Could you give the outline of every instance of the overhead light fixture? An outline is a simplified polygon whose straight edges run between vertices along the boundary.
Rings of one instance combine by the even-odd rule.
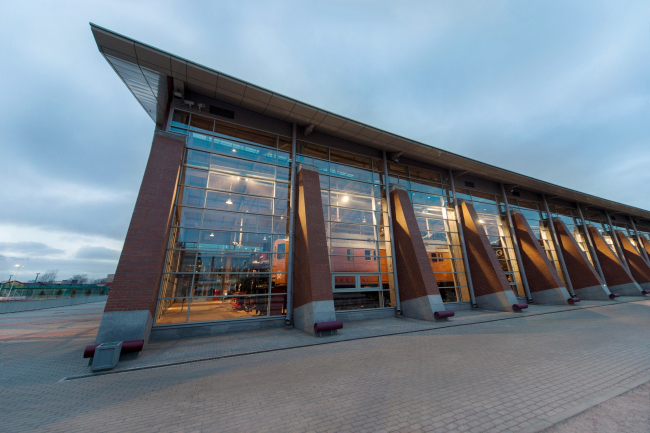
[[[349,200],[349,196],[345,195],[344,197],[343,195],[342,201],[344,202],[348,202]]]
[[[208,236],[213,237],[214,237],[214,233],[212,231],[210,235]]]
[[[226,204],[231,205],[233,203],[230,197],[229,197],[227,201],[226,200]]]
[[[479,220],[478,222],[482,224],[484,223],[484,221],[480,219]]]
[[[233,147],[232,152],[236,153],[238,151],[234,148]]]
[[[267,238],[265,235],[263,238],[263,241],[266,241],[267,239]]]

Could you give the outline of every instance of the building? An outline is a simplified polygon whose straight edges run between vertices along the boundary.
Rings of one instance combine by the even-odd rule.
[[[97,338],[98,342],[155,338],[178,338],[290,325],[313,334],[314,323],[402,315],[431,321],[441,311],[479,308],[512,312],[531,303],[568,304],[584,299],[616,300],[617,296],[644,296],[650,289],[650,212],[561,187],[473,160],[356,122],[210,69],[97,26],[90,25],[100,52],[154,121],[155,126],[149,159]]]

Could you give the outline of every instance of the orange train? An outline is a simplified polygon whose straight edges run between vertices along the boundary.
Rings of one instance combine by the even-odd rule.
[[[332,271],[336,273],[384,273],[383,280],[387,278],[388,269],[385,249],[380,249],[379,266],[379,272],[376,262],[377,258],[374,251],[361,248],[347,248],[341,247],[332,249],[331,263]],[[436,280],[443,288],[455,285],[451,260],[444,260],[452,257],[448,251],[428,253],[431,267],[435,275]],[[286,240],[281,239],[274,242],[273,251],[275,255],[272,268],[272,272],[286,272],[282,274],[274,274],[274,281],[277,288],[286,287],[287,256],[282,254],[286,251]],[[336,276],[336,284],[340,286],[346,286],[355,287],[355,276]],[[378,276],[360,276],[360,285],[371,285],[379,283]],[[383,281],[385,286],[388,281]]]

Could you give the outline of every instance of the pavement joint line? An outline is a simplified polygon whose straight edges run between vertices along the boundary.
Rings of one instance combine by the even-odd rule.
[[[607,304],[588,306],[583,306],[563,310],[525,314],[515,314],[504,317],[483,320],[478,322],[468,323],[454,323],[425,329],[404,331],[352,338],[343,340],[318,342],[287,347],[262,350],[210,357],[187,360],[161,364],[157,364],[139,367],[125,368],[125,369],[65,377],[57,382],[64,382],[108,375],[117,374],[182,365],[193,363],[217,360],[266,353],[332,344],[352,341],[386,337],[423,332],[434,331],[447,328],[473,325],[536,316],[577,311],[584,309],[588,309],[613,306],[628,303],[646,302],[643,300],[632,300],[634,301],[615,302]]]

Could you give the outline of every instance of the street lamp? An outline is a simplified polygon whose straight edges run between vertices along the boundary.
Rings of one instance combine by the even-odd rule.
[[[14,284],[17,278],[20,268],[24,266],[17,264],[14,266],[17,268],[14,280],[13,279],[12,284],[10,288],[9,295],[8,297],[10,297],[13,289]]]

